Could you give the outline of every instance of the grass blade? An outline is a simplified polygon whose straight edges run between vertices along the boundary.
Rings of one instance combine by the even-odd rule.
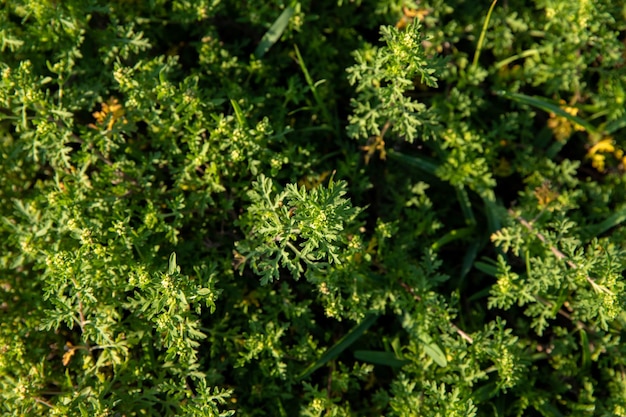
[[[501,229],[502,225],[501,220],[502,215],[498,213],[501,212],[505,209],[499,203],[483,198],[484,205],[485,209],[485,215],[487,219],[488,233],[491,234]]]
[[[522,94],[503,91],[496,91],[495,94],[497,95],[520,103],[529,105],[547,112],[551,112],[567,119],[571,122],[582,126],[588,133],[596,133],[597,129],[592,125],[586,121],[563,110],[559,105],[544,98],[540,97],[529,96]]]
[[[275,43],[279,40],[287,26],[290,19],[294,12],[294,8],[287,7],[276,20],[262,38],[254,53],[255,57],[261,59]]]
[[[605,131],[607,134],[611,134],[616,131],[622,128],[626,127],[626,116],[609,122],[605,127]]]
[[[294,44],[296,56],[300,67],[305,77],[306,81],[309,86],[318,108],[322,112],[322,116],[324,120],[329,126],[333,126],[333,120],[328,109],[326,105],[322,99],[316,87],[321,84],[324,80],[314,82],[306,66],[302,56],[298,47]],[[334,131],[338,136],[338,126],[334,126]]]
[[[438,166],[434,163],[424,158],[415,156],[409,156],[400,152],[396,151],[390,148],[387,152],[387,157],[391,159],[399,161],[405,163],[405,164],[419,169],[431,175],[435,176],[435,172]]]
[[[232,99],[230,101],[235,113],[238,123],[241,128],[247,128],[247,125],[245,117],[241,108],[237,102],[238,101],[236,101]]]
[[[463,280],[467,275],[470,271],[473,266],[481,246],[480,238],[475,238],[475,240],[469,245],[465,254],[463,258],[461,266],[460,279]]]
[[[383,365],[393,367],[400,367],[411,361],[403,359],[398,358],[393,352],[383,351],[362,350],[358,350],[354,352],[355,359],[378,365]]]
[[[470,226],[476,226],[477,222],[474,214],[472,208],[469,196],[466,190],[463,186],[455,186],[457,197],[464,217],[466,222]]]
[[[583,369],[588,369],[591,363],[591,354],[589,344],[588,336],[585,330],[581,328],[579,329],[580,335],[580,339],[582,355],[582,361],[581,365]]]
[[[316,370],[335,358],[347,348],[351,345],[377,320],[378,316],[377,314],[368,314],[358,325],[353,328],[333,346],[329,349],[316,361],[312,363],[303,371],[298,375],[297,379],[303,379],[308,377]]]
[[[582,234],[587,238],[591,238],[597,236],[618,225],[626,221],[626,207],[623,207],[600,223],[594,225],[588,226],[582,229]]]
[[[480,271],[490,276],[495,277],[496,277],[497,273],[498,273],[497,262],[494,261],[490,259],[484,258],[483,259],[490,261],[489,263],[481,261],[477,261],[474,263],[474,267]]]
[[[449,243],[472,235],[475,231],[475,227],[464,227],[466,228],[456,229],[452,230],[433,243],[431,246],[432,249],[436,251],[443,246]]]

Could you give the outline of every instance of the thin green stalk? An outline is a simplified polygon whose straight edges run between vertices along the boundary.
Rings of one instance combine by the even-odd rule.
[[[325,122],[330,126],[334,125],[333,120],[329,111],[326,105],[323,101],[317,89],[317,85],[321,84],[323,81],[314,82],[305,64],[302,56],[297,45],[294,45],[295,50],[297,59],[301,69],[310,88],[316,103],[319,109],[322,113],[322,116]],[[338,135],[338,127],[334,126],[334,130],[336,135]]]
[[[493,1],[490,7],[484,23],[481,32],[478,42],[477,47],[472,64],[473,70],[475,70],[478,64],[478,60],[481,52],[488,25],[494,8],[498,0],[493,0]]]
[[[526,58],[532,56],[536,56],[540,55],[541,51],[540,49],[529,49],[531,50],[526,50],[518,54],[509,57],[496,63],[494,67],[499,68],[505,66],[519,59]]]

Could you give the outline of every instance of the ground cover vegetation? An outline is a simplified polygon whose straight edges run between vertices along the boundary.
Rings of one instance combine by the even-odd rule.
[[[149,0],[17,0],[0,2],[0,409],[3,416],[170,416],[626,416],[625,280],[626,214],[626,113],[626,2],[622,0],[538,0],[530,1],[396,0]]]

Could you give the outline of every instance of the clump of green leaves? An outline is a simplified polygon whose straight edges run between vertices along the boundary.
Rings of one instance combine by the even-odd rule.
[[[428,132],[435,122],[427,110],[427,106],[408,95],[413,89],[416,82],[426,87],[437,87],[435,62],[424,53],[422,44],[424,38],[417,20],[402,31],[386,25],[381,28],[381,40],[385,42],[384,47],[374,47],[356,51],[354,55],[356,64],[347,69],[349,82],[356,87],[357,96],[350,101],[354,112],[348,119],[350,124],[347,130],[349,136],[356,138],[383,135],[390,125],[390,133],[401,135],[409,142],[413,142],[420,132]]]
[[[247,215],[240,220],[248,239],[237,242],[237,247],[243,259],[241,263],[249,263],[255,273],[261,276],[261,283],[265,285],[279,278],[281,268],[286,268],[296,280],[307,270],[321,272],[330,264],[341,264],[341,252],[348,242],[346,226],[351,226],[359,212],[345,197],[347,184],[343,182],[335,183],[331,178],[328,186],[320,186],[310,190],[289,183],[281,193],[274,193],[272,180],[262,175],[253,185],[252,189],[248,194],[251,202]]]
[[[624,1],[537,0],[531,7],[516,0],[480,6],[461,1],[324,0],[121,2],[16,0],[0,7],[0,411],[1,415],[406,416],[626,415],[624,366],[626,199],[625,118]]]

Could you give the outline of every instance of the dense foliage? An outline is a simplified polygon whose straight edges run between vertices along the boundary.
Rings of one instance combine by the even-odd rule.
[[[459,0],[275,0],[260,2],[241,0],[16,0],[0,2],[0,408],[2,415],[386,416],[626,416],[626,278],[626,109],[626,1],[512,0],[491,3]]]

